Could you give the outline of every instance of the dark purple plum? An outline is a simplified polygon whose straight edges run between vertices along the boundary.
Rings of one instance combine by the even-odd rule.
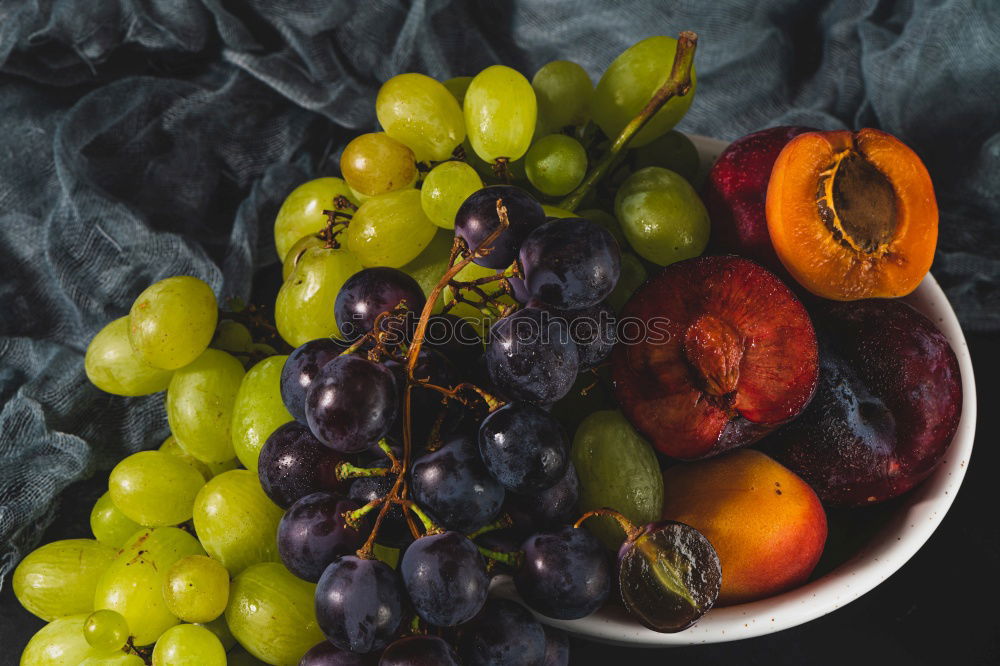
[[[374,559],[361,559],[355,556],[344,556],[327,567],[317,584],[315,600],[315,609],[318,624],[328,641],[340,649],[358,653],[365,653],[380,649],[392,641],[403,617],[403,602],[405,595],[398,574],[385,563]]]
[[[425,536],[414,541],[404,552],[399,569],[411,602],[418,615],[431,625],[448,627],[460,625],[473,618],[482,608],[488,594],[490,578],[487,574],[485,561],[474,543],[460,532],[451,531]]]
[[[286,408],[299,423],[306,424],[305,407],[306,394],[313,381],[323,367],[347,349],[349,345],[343,341],[330,338],[322,338],[307,342],[293,351],[286,360],[280,377],[280,388],[282,400]]]
[[[314,380],[307,394],[306,411],[308,425],[314,436],[323,444],[342,453],[357,453],[369,448],[388,433],[398,410],[398,393],[395,379],[391,371],[383,365],[355,356],[341,356],[327,363]]]
[[[571,339],[567,321],[542,309],[527,307],[499,320],[491,327],[485,357],[486,365],[491,382],[502,394],[511,398],[541,404],[550,404],[565,396],[572,387],[579,370],[579,357],[576,345]]]
[[[505,599],[489,599],[479,614],[463,629],[459,650],[463,666],[539,666],[544,658],[546,649],[546,638],[542,626],[529,611],[519,604]]]
[[[389,645],[384,651],[379,662],[379,666],[461,666],[458,658],[451,646],[443,639],[437,636],[429,635],[415,635],[402,638]]]
[[[343,456],[320,443],[306,426],[294,420],[279,427],[269,436],[261,450],[258,460],[258,474],[262,488],[271,500],[285,510],[300,498],[318,491],[340,491],[345,489],[345,484],[336,478],[336,466],[344,460]]]
[[[601,607],[609,595],[612,579],[611,565],[602,544],[586,529],[567,526],[554,532],[536,534],[526,539],[522,547],[524,559],[514,576],[514,583],[523,600],[535,611],[556,619],[577,619],[587,616]]]
[[[491,245],[491,251],[486,255],[472,260],[479,265],[491,268],[506,268],[517,258],[518,250],[526,237],[545,221],[545,214],[540,204],[524,190],[508,185],[495,185],[477,190],[463,202],[456,215],[455,234],[464,240],[469,249],[475,251],[499,228],[501,224],[497,208],[499,202],[506,208],[509,225]]]
[[[507,490],[518,494],[534,495],[553,486],[562,479],[569,461],[569,443],[565,431],[556,419],[540,407],[524,402],[512,402],[494,411],[481,424],[479,432],[479,451],[486,468]]]
[[[302,497],[288,509],[280,521],[277,534],[277,543],[279,555],[286,568],[299,577],[312,582],[318,581],[326,567],[339,557],[354,552],[362,546],[368,530],[361,531],[346,524],[344,514],[360,508],[360,504],[354,500],[342,498],[330,493],[320,492]]]
[[[425,295],[415,279],[398,269],[386,267],[373,267],[363,269],[349,278],[339,290],[334,307],[336,322],[342,336],[349,341],[354,341],[372,330],[379,315],[390,312],[403,303],[411,313],[418,316],[425,305]],[[409,332],[409,327],[417,320],[414,315],[410,320],[407,328],[393,331],[401,338]],[[400,338],[397,343],[404,342]]]

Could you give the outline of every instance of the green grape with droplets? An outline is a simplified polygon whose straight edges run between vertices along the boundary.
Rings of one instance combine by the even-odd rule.
[[[223,613],[228,599],[230,578],[227,570],[217,561],[209,557],[200,555],[193,555],[181,559],[174,563],[168,571],[163,586],[163,596],[169,610],[183,621],[193,623],[203,623],[213,621]]]
[[[286,256],[282,266],[282,277],[283,281],[287,281],[294,271],[302,257],[305,256],[307,250],[314,248],[320,248],[325,246],[327,241],[317,235],[312,234],[303,237],[293,245]]]
[[[419,190],[407,189],[374,196],[364,202],[355,214],[344,234],[348,250],[366,267],[383,266],[399,268],[416,258],[432,239],[437,228],[424,212],[421,203],[421,194]]]
[[[423,211],[434,224],[444,229],[454,229],[455,218],[459,208],[467,197],[484,186],[476,170],[464,162],[448,161],[435,166],[427,175],[420,191]]]
[[[133,349],[129,339],[129,317],[121,317],[109,323],[97,333],[87,346],[84,363],[85,371],[89,380],[100,389],[110,394],[134,397],[155,393],[166,389],[172,374],[170,370],[159,369],[149,364]]]
[[[208,554],[223,564],[232,575],[236,575],[251,564],[267,561],[277,561],[276,530],[284,512],[270,500],[262,490],[256,473],[246,470],[232,470],[215,477],[202,488],[195,501],[193,521],[201,542]]]
[[[353,191],[371,196],[410,187],[417,181],[418,173],[413,152],[410,148],[382,132],[361,134],[349,142],[342,152],[340,163],[341,171],[345,180]]]
[[[157,368],[174,370],[190,364],[205,351],[214,336],[218,317],[218,306],[214,293],[207,283],[197,278],[188,276],[175,276],[156,282],[144,290],[133,303],[129,315],[129,340],[133,349],[145,362]]]
[[[243,365],[229,353],[209,348],[196,360],[189,365],[175,372],[167,392],[166,403],[167,415],[171,430],[186,453],[204,462],[222,462],[230,460],[235,456],[230,429],[235,398],[244,375]]]
[[[136,532],[142,529],[141,525],[130,519],[114,505],[109,492],[105,492],[96,502],[91,512],[90,519],[90,526],[96,540],[105,546],[115,549],[119,548]]]
[[[161,445],[158,450],[180,459],[200,473],[206,481],[223,472],[239,467],[239,460],[235,457],[229,460],[221,462],[203,462],[185,452],[183,447],[174,435],[170,435]]]
[[[194,498],[205,482],[204,476],[179,458],[159,451],[141,451],[125,458],[114,467],[109,478],[109,493],[114,504],[126,517],[144,526],[163,526],[176,525],[191,518]]]
[[[89,657],[79,662],[78,666],[145,666],[145,662],[141,657],[136,654],[117,653],[110,656],[95,656]]]
[[[251,471],[256,471],[260,451],[269,436],[280,426],[293,420],[292,415],[287,410],[281,397],[280,388],[281,374],[287,355],[275,355],[264,359],[252,367],[245,375],[239,389],[234,406],[231,429],[234,447],[237,456],[244,466]]]
[[[462,111],[454,96],[446,87],[436,80],[419,73],[406,73],[391,78],[382,85],[376,99],[376,113],[379,123],[388,135],[412,149],[418,161],[424,162],[447,160],[462,142],[466,134]]]
[[[144,530],[134,535],[100,577],[93,598],[93,608],[115,610],[124,617],[136,645],[150,645],[165,631],[179,622],[178,618],[170,612],[162,595],[163,582],[172,564],[183,557],[205,553],[198,540],[186,531],[172,527],[158,527]]]
[[[536,95],[538,110],[538,125],[542,135],[559,131],[568,126],[583,126],[589,118],[588,104],[593,91],[593,84],[587,72],[578,64],[570,61],[559,60],[550,62],[538,70],[532,79],[531,83]]]
[[[89,614],[94,608],[94,591],[101,576],[116,558],[116,550],[91,539],[68,539],[50,542],[29,553],[14,570],[11,581],[14,595],[25,609],[44,620],[49,621],[59,617],[80,614]]]
[[[525,172],[530,183],[542,193],[551,196],[562,196],[574,190],[582,181],[586,174],[588,161],[585,149],[576,139],[562,134],[551,134],[536,141],[527,152],[524,162]]]
[[[225,616],[230,629],[243,647],[255,657],[272,664],[297,664],[305,652],[324,639],[316,621],[314,603],[316,585],[297,578],[279,563],[262,563],[250,567],[233,581]]]
[[[339,337],[340,333],[335,320],[334,307],[337,294],[346,280],[363,268],[355,255],[344,248],[315,247],[307,249],[299,259],[295,269],[279,290],[275,305],[275,322],[281,336],[291,347],[298,347],[310,340],[325,337]],[[418,198],[419,192],[411,190]]]
[[[152,654],[152,666],[227,666],[226,653],[219,639],[209,630],[193,624],[180,624],[166,631],[157,641]]]
[[[471,145],[477,155],[491,165],[501,158],[511,162],[519,159],[527,152],[534,134],[537,111],[535,93],[527,79],[514,69],[499,64],[487,68],[474,77],[468,88],[463,106],[466,126]]]
[[[609,139],[615,139],[621,131],[646,105],[655,93],[669,78],[677,47],[677,40],[671,37],[655,36],[643,40],[630,47],[616,58],[604,73],[595,89],[590,102],[590,111],[593,119]],[[650,142],[673,128],[685,115],[694,97],[696,85],[694,67],[691,72],[691,89],[686,95],[668,100],[630,141],[630,148],[637,148]]]
[[[331,210],[352,213],[353,206],[338,208],[333,201],[342,196],[355,206],[358,202],[347,183],[342,178],[326,177],[309,181],[298,186],[288,195],[278,212],[274,226],[274,235],[277,254],[280,260],[284,260],[291,247],[303,237],[317,234],[327,227],[328,216],[322,211]]]
[[[83,626],[88,614],[84,613],[71,615],[53,620],[40,629],[29,641],[21,655],[20,666],[78,666],[86,660],[100,655],[100,651],[94,649],[87,641],[84,635]]]
[[[94,612],[88,616],[83,625],[83,631],[86,642],[97,651],[110,653],[116,651],[120,651],[126,644],[129,637],[129,629],[126,619],[119,613],[112,610],[102,609]]]

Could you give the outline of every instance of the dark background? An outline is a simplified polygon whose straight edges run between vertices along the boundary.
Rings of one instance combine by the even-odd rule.
[[[800,124],[830,129],[880,126],[916,149],[932,174],[941,210],[941,233],[933,271],[957,311],[972,347],[981,407],[974,460],[953,508],[927,545],[903,569],[874,591],[830,616],[779,634],[727,645],[643,652],[575,642],[574,663],[782,664],[998,663],[998,613],[989,610],[1000,581],[993,469],[997,463],[1000,289],[1000,4],[990,0],[685,0],[618,3],[545,0],[511,2],[430,0],[350,3],[331,0],[0,0],[0,664],[12,664],[38,623],[13,602],[5,576],[22,555],[42,541],[86,534],[86,517],[117,459],[161,442],[165,423],[160,398],[117,400],[88,386],[81,369],[85,342],[151,282],[174,273],[200,276],[225,297],[265,292],[277,264],[269,228],[282,198],[301,181],[335,172],[338,150],[349,137],[374,128],[373,98],[381,82],[402,71],[421,71],[439,78],[472,74],[498,61],[530,74],[550,59],[573,59],[597,77],[617,54],[643,37],[692,29],[699,33],[697,97],[680,130],[729,139],[775,124]]]

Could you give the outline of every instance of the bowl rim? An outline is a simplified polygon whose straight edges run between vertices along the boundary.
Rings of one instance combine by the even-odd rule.
[[[941,462],[929,478],[901,497],[898,507],[881,528],[859,551],[828,573],[797,588],[763,600],[710,610],[693,628],[674,634],[657,633],[642,626],[619,607],[610,605],[583,619],[569,621],[557,620],[536,614],[540,621],[585,638],[630,647],[665,647],[727,642],[770,634],[802,624],[833,612],[873,589],[901,568],[924,544],[942,521],[957,494],[971,458],[977,417],[977,408],[974,373],[969,348],[955,313],[935,278],[929,273],[914,292],[903,299],[931,320],[947,338],[958,359],[963,393],[963,406],[957,430]],[[699,152],[703,169],[710,166],[729,143],[705,136],[689,135]],[[494,591],[500,596],[518,598],[513,586],[507,578],[498,580]]]

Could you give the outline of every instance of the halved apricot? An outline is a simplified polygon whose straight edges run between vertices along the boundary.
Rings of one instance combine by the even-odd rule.
[[[802,286],[820,297],[842,301],[876,297],[902,297],[915,289],[931,266],[937,241],[938,211],[930,176],[918,156],[897,138],[876,129],[863,129],[854,133],[847,131],[812,132],[799,135],[784,147],[774,165],[767,190],[766,211],[768,229],[774,249],[785,268]]]

